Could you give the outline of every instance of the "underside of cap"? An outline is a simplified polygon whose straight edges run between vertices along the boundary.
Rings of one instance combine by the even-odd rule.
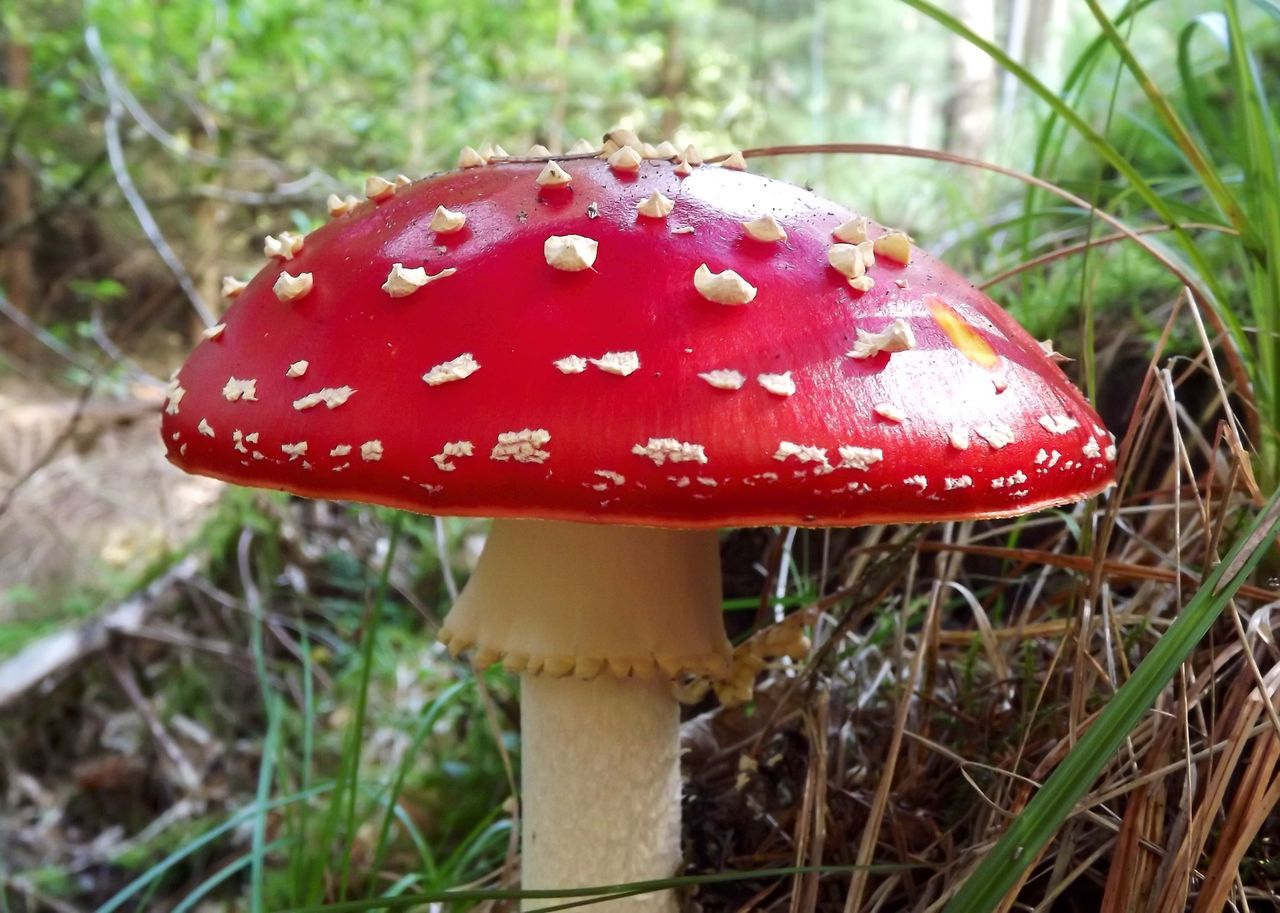
[[[982,293],[897,234],[802,189],[726,168],[655,159],[614,165],[588,156],[556,159],[568,182],[540,183],[546,163],[498,162],[401,185],[342,213],[306,238],[274,238],[269,261],[177,375],[167,401],[164,431],[171,461],[188,471],[309,496],[352,499],[438,514],[541,518],[682,527],[783,523],[821,525],[1008,516],[1081,498],[1111,484],[1115,439],[1036,342]]]
[[[590,679],[605,673],[618,678],[673,679],[687,674],[719,681],[729,676],[731,648],[722,625],[718,542],[715,533],[624,526],[608,530],[577,523],[501,520],[494,523],[478,565],[437,636],[456,655],[469,650],[478,667],[501,663],[509,670],[529,674]]]

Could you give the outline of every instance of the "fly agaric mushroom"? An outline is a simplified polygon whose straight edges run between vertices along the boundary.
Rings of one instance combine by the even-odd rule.
[[[306,496],[359,500],[426,513],[496,517],[479,565],[439,634],[448,647],[522,674],[524,887],[575,887],[668,877],[679,866],[679,740],[674,678],[691,675],[724,682],[734,677],[720,613],[717,527],[762,524],[845,525],[1009,516],[1080,499],[1110,484],[1116,445],[1091,408],[1029,335],[975,287],[895,233],[804,190],[735,169],[623,155],[606,147],[607,157],[563,157],[553,162],[479,160],[349,207],[263,268],[236,297],[221,332],[202,341],[175,378],[163,419],[170,460],[187,471]],[[646,910],[672,909],[670,892],[615,903]],[[311,277],[304,295],[279,295],[302,275]]]

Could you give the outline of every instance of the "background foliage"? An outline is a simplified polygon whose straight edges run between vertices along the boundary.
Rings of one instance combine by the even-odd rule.
[[[9,0],[0,11],[0,710],[0,911],[276,909],[358,900],[382,910],[392,897],[513,882],[511,785],[520,750],[511,682],[449,661],[431,636],[483,542],[483,526],[239,493],[179,476],[160,459],[154,417],[166,376],[221,307],[219,279],[257,270],[263,234],[318,224],[326,195],[356,191],[368,173],[419,175],[452,166],[462,145],[564,146],[619,124],[711,152],[802,144],[883,144],[934,150],[932,159],[862,150],[754,157],[751,168],[806,185],[909,232],[989,290],[1039,337],[1051,337],[1124,445],[1120,488],[1101,503],[1014,524],[957,525],[934,530],[734,531],[724,538],[727,621],[738,637],[769,621],[761,594],[783,581],[782,605],[820,607],[814,663],[768,671],[748,712],[690,711],[686,851],[691,876],[739,868],[754,878],[696,890],[702,908],[1005,909],[1206,910],[1276,901],[1280,723],[1276,713],[1274,502],[1280,471],[1280,179],[1276,166],[1280,9],[1272,0],[999,0],[781,0],[592,0],[328,3],[317,0]],[[77,630],[85,650],[44,684],[4,689],[63,630]],[[1037,187],[973,166],[972,158],[1049,181]]]

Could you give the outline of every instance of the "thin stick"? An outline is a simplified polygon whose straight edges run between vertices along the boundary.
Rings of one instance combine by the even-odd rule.
[[[120,131],[120,119],[125,110],[119,82],[103,48],[97,28],[91,25],[84,30],[85,43],[98,68],[99,75],[109,99],[108,113],[103,123],[105,140],[111,166],[118,185],[146,237],[175,278],[193,308],[206,326],[212,326],[217,320],[203,299],[187,269],[168,243],[132,179],[125,156]]]
[[[1209,291],[1202,286],[1188,270],[1121,220],[1074,194],[1046,180],[1025,172],[977,159],[937,150],[889,144],[861,143],[825,143],[821,144],[783,145],[743,150],[742,155],[747,158],[793,155],[807,155],[815,153],[901,156],[940,161],[999,174],[1038,188],[1066,200],[1082,210],[1092,213],[1138,245],[1186,286],[1199,302],[1205,305],[1216,333],[1224,340],[1224,355],[1236,387],[1242,394],[1252,390],[1249,377],[1230,333],[1222,323]]]

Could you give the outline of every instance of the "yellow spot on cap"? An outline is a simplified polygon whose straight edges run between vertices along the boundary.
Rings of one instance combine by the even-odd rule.
[[[937,295],[926,295],[924,301],[932,317],[951,340],[958,350],[972,361],[984,367],[993,368],[998,364],[999,358],[992,346],[983,335]]]

